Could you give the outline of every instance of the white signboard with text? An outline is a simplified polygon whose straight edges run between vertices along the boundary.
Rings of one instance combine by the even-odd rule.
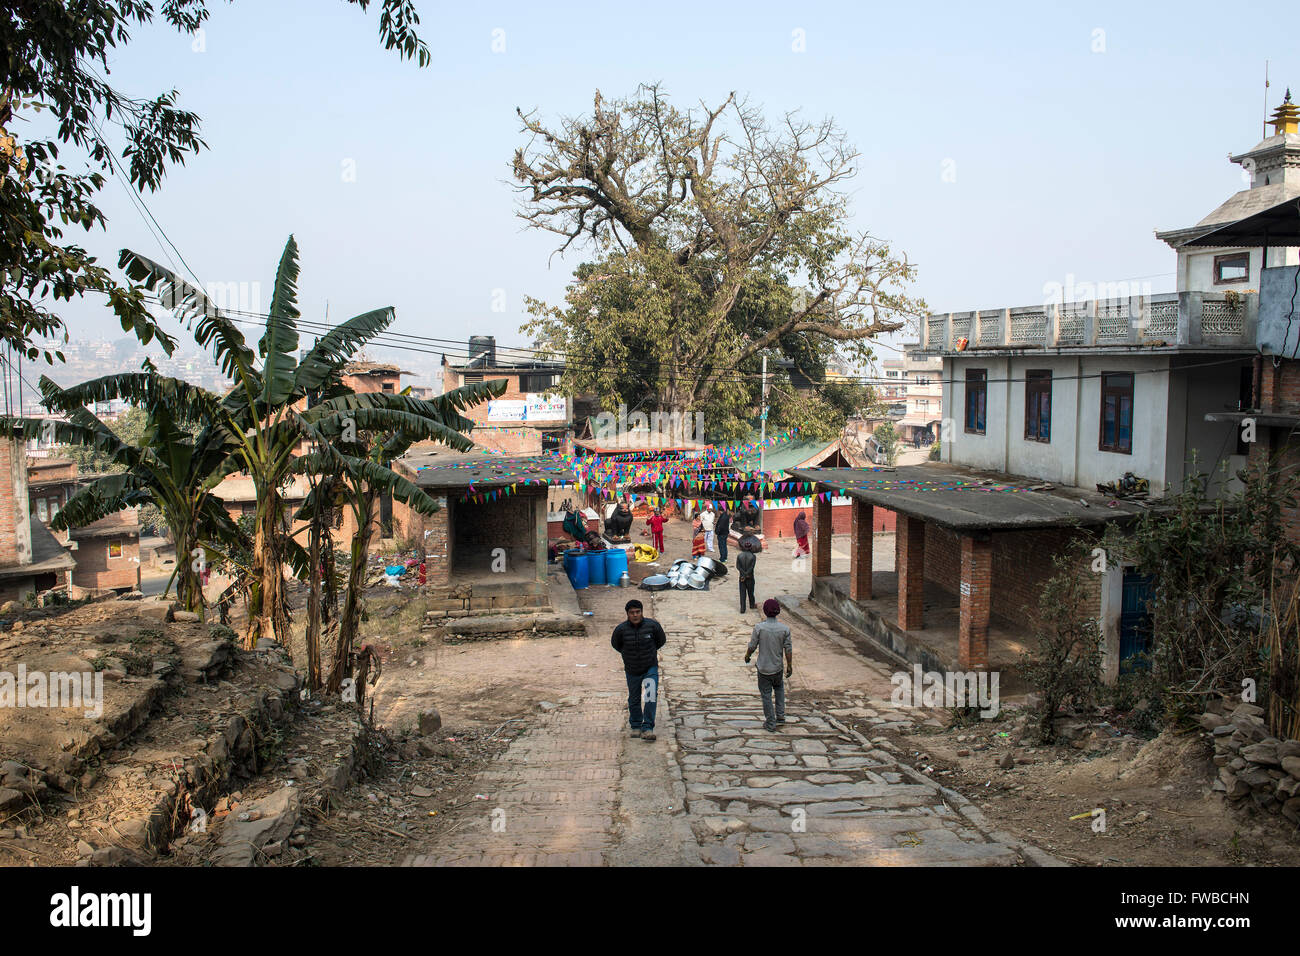
[[[565,396],[553,395],[548,396],[540,393],[529,393],[526,397],[526,411],[524,420],[530,422],[567,422],[567,400]]]
[[[488,422],[521,422],[525,420],[526,412],[526,402],[522,400],[489,400],[488,405]]]

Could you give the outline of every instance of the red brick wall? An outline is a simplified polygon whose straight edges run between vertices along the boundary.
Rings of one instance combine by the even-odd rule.
[[[804,508],[776,509],[762,509],[762,531],[767,538],[794,538],[793,524],[801,510],[805,512],[805,518],[811,526],[813,515],[813,508],[811,504]],[[833,534],[849,534],[851,521],[851,509],[849,505],[836,505],[831,507],[832,515]]]
[[[811,522],[812,516],[812,506],[802,509],[764,509],[763,514],[763,533],[768,538],[782,538],[793,537],[793,524],[800,510],[805,510],[807,519]],[[849,534],[851,529],[851,505],[832,505],[833,534]],[[874,509],[873,532],[895,532],[896,516],[894,512],[877,506]]]
[[[898,624],[905,629],[919,629],[924,626],[923,611],[923,581],[928,575],[930,562],[926,539],[929,528],[917,519],[904,516],[899,520],[895,540],[896,549],[895,561],[898,577]]]
[[[387,384],[391,386],[390,392],[395,394],[400,391],[400,374],[396,372],[372,372],[363,374],[344,374],[341,378],[343,385],[357,393],[380,392],[384,391],[383,385]]]
[[[1053,558],[1065,550],[1076,535],[1087,533],[1061,529],[1046,529],[1034,531],[995,533],[992,538],[994,588],[992,610],[994,614],[1027,626],[1032,625],[1038,612],[1042,589],[1057,572]],[[1092,585],[1089,606],[1100,610],[1100,575],[1091,575]]]
[[[1067,547],[1075,532],[1067,529],[1045,529],[1032,531],[992,533],[992,563],[991,610],[993,614],[1026,626],[1033,625],[1043,587],[1056,572],[1053,558]],[[925,577],[950,594],[960,596],[960,580],[962,536],[932,525],[927,525],[925,544]],[[1096,576],[1094,593],[1090,603],[1100,609],[1100,577]]]
[[[525,423],[489,423],[488,418],[489,403],[485,401],[462,411],[464,416],[484,426],[473,431],[470,435],[476,444],[491,451],[509,455],[536,455],[542,452],[541,432]],[[518,373],[499,372],[488,369],[483,372],[484,382],[504,378],[507,382],[506,391],[497,398],[501,400],[524,400],[527,394],[520,390],[520,377]],[[452,390],[461,386],[461,375],[449,365],[444,367],[444,390]],[[548,430],[563,428],[563,423],[548,423]]]
[[[960,538],[955,534],[945,529],[927,523],[925,529],[925,579],[937,584],[948,593],[955,595],[959,593],[960,567]]]
[[[138,537],[124,536],[120,538],[98,537],[80,539],[74,557],[77,563],[72,575],[72,583],[77,587],[89,589],[137,588],[139,581],[139,562],[139,541]],[[122,542],[122,553],[120,557],[109,557],[109,544],[114,541]]]
[[[71,461],[61,462],[57,464],[46,463],[40,460],[33,460],[28,466],[29,483],[59,481],[75,481],[77,477],[77,464]]]
[[[470,548],[505,548],[511,557],[531,558],[534,529],[533,504],[538,496],[518,494],[493,501],[481,502],[455,502],[454,537],[455,549]]]

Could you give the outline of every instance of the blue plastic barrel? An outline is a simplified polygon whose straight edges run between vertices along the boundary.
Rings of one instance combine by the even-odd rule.
[[[566,572],[572,585],[575,590],[587,589],[589,582],[588,565],[586,553],[581,549],[567,549],[564,555],[564,563]]]
[[[605,552],[605,572],[607,584],[616,585],[620,577],[628,568],[628,562],[627,551],[621,548],[612,548]]]
[[[605,556],[606,552],[595,551],[587,553],[587,562],[589,582],[592,585],[607,585]]]

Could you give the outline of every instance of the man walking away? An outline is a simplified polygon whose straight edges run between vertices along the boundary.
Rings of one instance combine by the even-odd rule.
[[[727,508],[725,503],[721,503],[715,523],[715,528],[718,544],[720,559],[725,562],[728,557],[728,537],[730,529],[730,512]]]
[[[631,735],[649,741],[655,741],[654,727],[657,701],[658,669],[657,651],[667,642],[665,632],[657,621],[643,617],[643,604],[634,598],[625,605],[627,619],[614,629],[611,640],[612,647],[622,655],[627,683]]]
[[[755,597],[755,577],[756,555],[749,549],[742,547],[736,561],[736,567],[738,574],[740,594],[740,613],[744,614],[747,610],[746,601],[747,597],[749,609],[757,609]]]
[[[781,605],[774,599],[767,599],[762,607],[767,618],[754,627],[745,658],[745,664],[749,663],[754,651],[758,651],[757,678],[764,714],[764,726],[767,731],[774,732],[778,725],[785,724],[785,684],[781,672],[782,652],[785,659],[785,679],[792,675],[792,644],[790,628],[776,620]],[[775,693],[775,708],[772,699]]]
[[[714,525],[718,519],[718,515],[715,515],[711,504],[705,510],[702,515],[699,515],[699,523],[705,531],[705,547],[710,554],[714,553]]]

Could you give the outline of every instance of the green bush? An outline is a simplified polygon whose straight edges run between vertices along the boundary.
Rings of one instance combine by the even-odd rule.
[[[1020,673],[1039,690],[1042,698],[1039,713],[1038,735],[1041,743],[1053,743],[1056,737],[1053,722],[1062,708],[1067,706],[1076,711],[1085,711],[1094,707],[1102,690],[1101,665],[1102,632],[1094,609],[1090,609],[1084,557],[1090,550],[1090,541],[1079,539],[1063,553],[1053,558],[1057,573],[1044,586],[1040,599],[1034,646],[1022,656],[1019,665]]]

